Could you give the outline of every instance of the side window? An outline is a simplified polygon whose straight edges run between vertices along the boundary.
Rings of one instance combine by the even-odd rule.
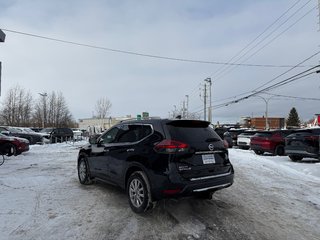
[[[146,137],[152,133],[152,129],[151,126],[147,125],[124,125],[122,128],[123,132],[122,132],[119,134],[116,142],[123,143],[137,142]]]
[[[142,125],[138,130],[138,139],[140,140],[146,137],[152,133],[152,129],[151,126],[147,125]]]
[[[102,134],[101,139],[103,139],[103,143],[114,143],[117,135],[118,135],[120,130],[118,127],[114,127],[116,128],[113,128],[108,131],[103,135]]]
[[[123,125],[122,128],[123,131],[119,134],[116,142],[122,143],[129,142],[134,142],[138,141],[137,130],[138,125]]]

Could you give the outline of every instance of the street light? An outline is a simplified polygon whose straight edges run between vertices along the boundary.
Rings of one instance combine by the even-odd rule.
[[[45,100],[47,96],[47,93],[45,92],[43,93],[38,93],[41,97],[42,95],[43,101],[43,113],[42,124],[42,128],[44,128],[45,120],[46,105],[46,100]]]
[[[268,98],[267,99],[261,96],[257,95],[254,96],[257,97],[258,97],[262,99],[266,104],[265,119],[266,117],[265,125],[265,129],[267,130],[269,129],[268,114],[268,103],[271,99],[272,98],[276,96],[270,96],[272,97]]]

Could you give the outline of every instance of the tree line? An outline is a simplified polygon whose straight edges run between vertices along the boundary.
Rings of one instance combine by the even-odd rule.
[[[46,127],[75,127],[76,123],[73,119],[72,115],[68,108],[66,101],[62,93],[53,91],[49,93],[40,94],[39,98],[35,99],[31,92],[17,85],[9,90],[6,95],[1,101],[0,116],[0,121],[1,125],[27,127],[37,127],[41,128]]]

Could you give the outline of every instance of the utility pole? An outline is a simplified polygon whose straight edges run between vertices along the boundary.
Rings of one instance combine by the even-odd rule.
[[[182,119],[185,119],[185,111],[186,113],[185,104],[185,100],[183,100],[182,107]]]
[[[212,94],[211,96],[212,90],[211,92],[212,87],[212,83],[211,78],[206,78],[205,81],[209,83],[209,97],[210,101],[209,103],[208,120],[210,122],[212,122],[212,102],[211,104],[212,100]]]
[[[188,113],[189,109],[188,111],[189,107],[189,95],[185,95],[187,100],[186,101],[186,117],[188,120],[189,115]]]
[[[4,42],[5,40],[5,36],[6,36],[4,32],[0,29],[0,42]],[[0,97],[1,95],[1,71],[2,67],[1,60],[0,62]]]
[[[38,93],[41,97],[42,95],[43,101],[43,111],[42,124],[42,128],[46,127],[45,126],[46,110],[46,101],[47,93],[45,92],[43,93]]]
[[[318,25],[319,23],[319,30],[317,31],[320,31],[320,0],[318,0],[318,9],[319,13],[318,14],[319,20]]]
[[[204,85],[204,121],[206,121],[206,103],[207,95],[206,82]]]

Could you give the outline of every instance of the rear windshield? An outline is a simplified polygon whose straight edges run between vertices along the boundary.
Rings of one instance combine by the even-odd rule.
[[[288,136],[292,136],[307,135],[320,135],[320,129],[316,128],[317,129],[307,129],[299,130],[294,133]]]
[[[246,132],[239,134],[239,136],[248,136],[256,134],[256,132]]]
[[[261,133],[257,133],[253,136],[258,137],[269,137],[273,134],[269,132],[259,132]]]
[[[175,140],[184,142],[188,143],[195,142],[209,142],[220,141],[221,139],[218,134],[214,131],[214,129],[208,126],[207,127],[199,126],[195,126],[193,127],[185,125],[186,126],[177,126],[167,125],[168,129],[172,139]]]

